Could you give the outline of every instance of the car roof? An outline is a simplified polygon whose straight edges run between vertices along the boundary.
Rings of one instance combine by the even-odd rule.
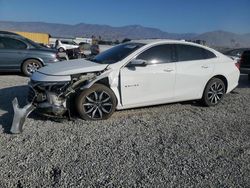
[[[7,31],[0,31],[0,34],[5,34],[10,35],[21,36],[18,34],[13,32]]]
[[[184,44],[198,47],[203,48],[212,52],[216,54],[216,56],[222,56],[220,55],[222,54],[217,51],[207,46],[199,44],[192,42],[188,42],[184,40],[180,40],[164,39],[146,39],[142,40],[133,40],[127,43],[141,43],[146,45],[150,45],[165,44]]]
[[[0,37],[6,37],[19,39],[23,39],[26,38],[20,35],[10,34],[6,34],[0,33]]]
[[[203,45],[202,45],[192,42],[188,42],[184,40],[180,40],[168,39],[144,39],[142,40],[133,40],[129,42],[133,42],[145,44],[147,45],[148,44],[153,44],[168,43],[184,44],[186,44],[193,45],[203,47],[207,47]]]
[[[132,40],[128,42],[133,42],[145,44],[148,44],[162,42],[171,42],[176,41],[178,40],[173,40],[167,39],[169,40],[165,39],[143,39],[139,40]]]

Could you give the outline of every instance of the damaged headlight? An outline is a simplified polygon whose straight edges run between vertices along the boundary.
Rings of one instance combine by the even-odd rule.
[[[71,78],[73,82],[80,81],[80,80],[83,81],[83,80],[88,81],[93,80],[97,75],[97,73],[87,73],[85,74],[80,74],[72,75]]]

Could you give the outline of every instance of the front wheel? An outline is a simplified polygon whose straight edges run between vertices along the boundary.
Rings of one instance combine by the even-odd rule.
[[[224,82],[221,79],[217,78],[212,78],[208,83],[204,91],[202,101],[205,106],[214,106],[218,104],[223,98],[225,94],[226,91]]]
[[[89,120],[100,120],[107,119],[114,113],[116,106],[117,102],[116,101],[116,97],[112,90],[106,86],[101,84],[94,84],[92,87],[80,93],[76,99],[76,107],[77,111],[82,119]]]

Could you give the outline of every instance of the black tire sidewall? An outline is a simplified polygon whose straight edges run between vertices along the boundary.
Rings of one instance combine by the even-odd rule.
[[[111,117],[115,110],[116,109],[117,101],[116,97],[112,90],[108,87],[104,85],[100,84],[95,84],[89,88],[84,90],[77,95],[75,101],[76,109],[80,117],[85,120],[89,120],[93,121],[98,120],[104,120],[109,118],[110,117]],[[91,118],[86,114],[82,105],[84,103],[85,97],[94,92],[95,91],[104,91],[110,95],[112,104],[112,109],[110,113],[109,114],[105,114],[102,119],[93,119]]]
[[[26,60],[23,64],[21,69],[22,69],[23,74],[27,76],[31,76],[33,74],[30,74],[27,70],[27,68],[28,64],[33,63],[35,63],[39,65],[39,68],[43,67],[42,66],[41,62],[35,59],[28,59],[30,60]]]
[[[221,79],[217,78],[212,78],[207,84],[203,93],[202,101],[205,106],[214,106],[220,103],[224,97],[226,91],[225,84]],[[212,84],[216,83],[215,82],[222,84],[224,89],[224,93],[222,97],[218,103],[216,104],[211,103],[208,98],[208,92]]]

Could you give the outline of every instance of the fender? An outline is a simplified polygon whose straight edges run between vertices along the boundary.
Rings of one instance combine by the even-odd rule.
[[[109,74],[113,71],[110,69],[109,69],[102,74],[96,77],[94,78],[96,79],[94,79],[86,85],[82,86],[80,89],[81,90],[87,89],[94,85],[96,82],[104,78],[108,78],[107,77],[109,78]]]
[[[106,71],[100,75],[98,76],[89,83],[88,84],[81,87],[80,86],[80,90],[88,89],[89,88],[94,85],[94,84],[100,80],[105,79],[103,78],[108,78],[109,82],[110,88],[114,93],[116,95],[117,103],[117,107],[118,109],[121,105],[120,94],[120,90],[118,89],[119,83],[118,76],[119,78],[119,71],[114,73],[112,69],[106,69]],[[112,83],[111,81],[112,79]]]

